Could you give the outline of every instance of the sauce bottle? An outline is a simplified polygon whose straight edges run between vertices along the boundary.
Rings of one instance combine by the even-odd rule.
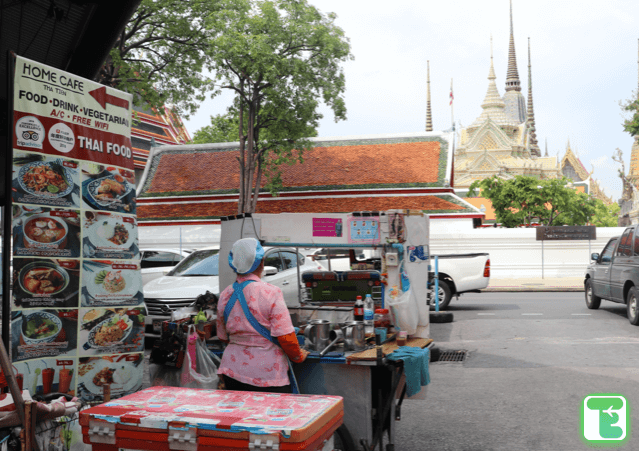
[[[357,295],[353,313],[355,322],[356,321],[363,321],[364,319],[364,304],[361,296],[358,296]]]

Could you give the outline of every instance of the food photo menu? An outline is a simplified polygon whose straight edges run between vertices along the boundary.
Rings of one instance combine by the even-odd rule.
[[[11,335],[12,357],[24,388],[35,394],[56,391],[77,395],[92,401],[100,401],[107,389],[113,398],[138,390],[142,380],[145,308],[142,294],[136,213],[136,196],[131,143],[131,95],[21,57],[16,57],[14,94],[12,174],[12,270]],[[73,90],[58,83],[61,79],[74,80]],[[46,101],[34,102],[35,94]]]

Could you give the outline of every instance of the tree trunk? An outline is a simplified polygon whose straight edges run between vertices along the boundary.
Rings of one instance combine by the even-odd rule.
[[[245,141],[243,129],[244,103],[240,97],[239,108],[239,124],[238,129],[240,148],[239,150],[240,154],[240,180],[238,198],[238,214],[244,213],[245,179],[246,168],[245,147]],[[240,80],[240,91],[244,93],[244,81]]]

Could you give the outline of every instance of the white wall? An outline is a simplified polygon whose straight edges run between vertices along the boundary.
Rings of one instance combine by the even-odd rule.
[[[488,252],[491,260],[491,278],[521,278],[542,276],[542,241],[536,241],[536,232],[534,228],[509,229],[501,228],[481,228],[477,229],[452,226],[448,227],[437,221],[431,221],[431,254],[442,254]],[[590,242],[590,249],[588,241],[543,241],[543,270],[545,278],[562,277],[582,277],[589,262],[591,253],[600,253],[610,237],[620,235],[625,228],[597,228],[596,235],[597,239]]]

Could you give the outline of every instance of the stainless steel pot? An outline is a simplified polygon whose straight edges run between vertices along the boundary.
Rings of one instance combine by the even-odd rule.
[[[352,321],[344,324],[343,328],[345,331],[345,349],[353,351],[360,351],[366,349],[365,336],[365,329],[364,322],[360,321]]]

